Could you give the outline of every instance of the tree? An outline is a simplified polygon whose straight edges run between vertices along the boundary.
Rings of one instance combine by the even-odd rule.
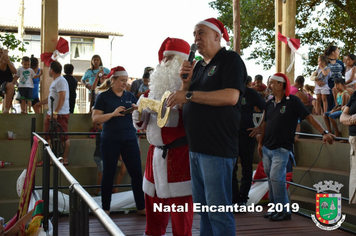
[[[16,38],[13,33],[9,34],[10,33],[5,33],[4,35],[0,35],[0,43],[7,49],[12,51],[17,49],[18,50],[22,52],[26,52],[26,50],[25,45],[29,43],[27,42],[23,42],[20,40],[16,39]],[[19,56],[15,56],[13,55],[9,57],[12,62],[20,62],[21,58]]]
[[[339,47],[341,55],[347,55],[355,52],[356,44],[356,6],[356,1],[352,0],[297,0],[296,31],[296,38],[301,38],[301,45],[309,48],[308,55],[309,59],[304,61],[305,68],[303,73],[308,74],[312,71],[316,70],[318,56],[322,54],[327,47],[331,45],[335,45]],[[274,1],[270,0],[245,0],[240,2],[241,18],[241,50],[253,46],[252,52],[247,59],[257,59],[257,64],[261,64],[265,70],[270,69],[275,60],[275,16]],[[226,26],[231,33],[233,28],[232,5],[232,0],[217,0],[209,3],[211,7],[219,12],[219,18]]]

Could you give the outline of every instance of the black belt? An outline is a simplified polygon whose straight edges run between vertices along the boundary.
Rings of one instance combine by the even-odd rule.
[[[158,148],[162,150],[163,150],[162,157],[162,158],[166,159],[165,158],[167,154],[167,150],[169,149],[172,149],[183,146],[187,145],[188,143],[186,136],[182,136],[184,137],[179,138],[168,144],[163,146],[155,146]]]

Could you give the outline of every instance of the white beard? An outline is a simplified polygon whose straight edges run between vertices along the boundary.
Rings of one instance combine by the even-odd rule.
[[[150,91],[148,97],[148,98],[156,100],[161,100],[163,94],[167,91],[173,92],[174,91],[179,90],[182,82],[179,75],[179,70],[184,59],[187,59],[180,56],[175,55],[173,59],[165,63],[163,59],[160,65],[159,64],[150,77],[149,87]]]

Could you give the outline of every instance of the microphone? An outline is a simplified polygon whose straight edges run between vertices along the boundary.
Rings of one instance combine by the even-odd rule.
[[[197,45],[193,43],[190,48],[190,52],[189,55],[188,60],[190,63],[191,65],[195,56],[195,53],[197,49]],[[183,79],[187,79],[188,75],[189,74],[183,74],[182,77]]]
[[[51,97],[50,95],[50,99],[53,103],[54,99],[52,96]]]

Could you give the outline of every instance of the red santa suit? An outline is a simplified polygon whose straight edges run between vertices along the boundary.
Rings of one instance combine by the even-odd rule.
[[[151,144],[147,155],[146,166],[143,183],[143,191],[145,192],[146,214],[146,228],[145,235],[165,235],[170,215],[172,225],[173,235],[191,235],[193,215],[193,208],[192,196],[188,144],[184,140],[185,136],[185,132],[183,124],[182,110],[175,107],[171,109],[167,124],[162,128],[158,127],[157,122],[157,113],[155,112],[144,110],[142,116],[147,124],[146,135],[149,142]],[[189,44],[186,46],[185,54],[189,54]],[[172,40],[168,37],[162,45],[167,48],[166,40]],[[143,96],[151,98],[151,94],[147,93]],[[172,53],[172,45],[171,43],[169,52]],[[135,124],[136,128],[145,128]],[[175,79],[180,80],[178,73]],[[155,75],[151,75],[151,82],[154,76]],[[155,99],[160,100],[157,96]]]
[[[146,132],[150,147],[147,156],[145,173],[143,183],[143,191],[145,192],[146,210],[147,223],[146,228],[146,235],[164,235],[165,233],[169,218],[170,214],[174,235],[191,235],[193,213],[192,206],[192,197],[189,161],[189,150],[187,144],[176,148],[168,149],[165,155],[161,147],[169,144],[180,138],[184,137],[185,133],[182,121],[182,110],[175,109],[171,109],[169,120],[166,126],[162,128],[157,127],[157,114],[150,114]],[[167,209],[171,212],[158,212],[163,209]],[[161,208],[155,209],[155,205]]]

